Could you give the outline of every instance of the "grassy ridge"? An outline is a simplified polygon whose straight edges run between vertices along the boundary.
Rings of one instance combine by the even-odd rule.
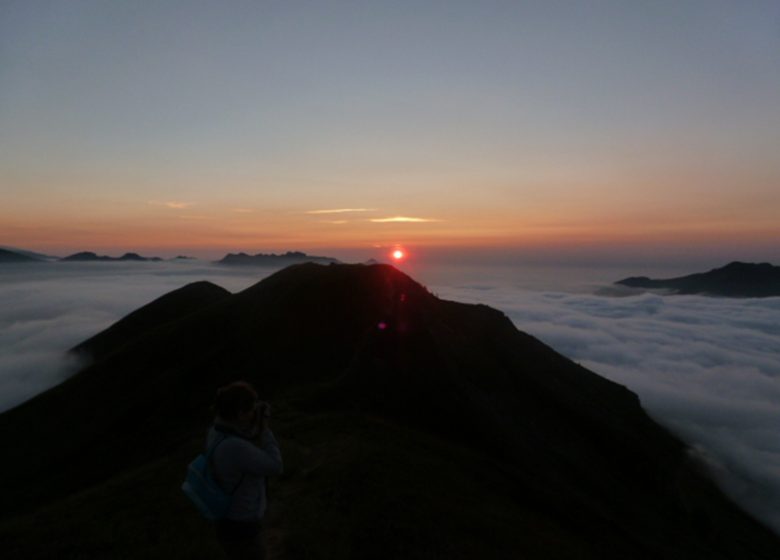
[[[589,543],[575,541],[551,520],[522,504],[522,493],[511,480],[501,476],[501,468],[489,457],[381,419],[348,413],[301,413],[278,402],[274,429],[281,440],[286,466],[286,474],[270,482],[271,504],[265,528],[270,557],[303,559],[338,558],[511,558],[520,555],[535,558],[581,558]],[[210,524],[201,518],[179,489],[187,462],[202,449],[202,430],[198,429],[180,447],[143,466],[116,474],[109,480],[28,513],[0,522],[7,558],[214,558],[220,556]]]

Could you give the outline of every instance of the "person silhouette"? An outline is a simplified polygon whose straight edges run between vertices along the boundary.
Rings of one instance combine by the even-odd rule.
[[[229,559],[265,559],[265,549],[262,537],[262,522],[267,506],[267,476],[281,474],[283,467],[282,458],[279,446],[269,426],[270,406],[267,402],[261,401],[252,385],[242,380],[220,388],[217,392],[215,405],[216,415],[214,423],[208,430],[206,447],[213,450],[210,467],[216,482],[224,491],[232,496],[230,506],[225,517],[216,521],[216,532],[217,540]]]

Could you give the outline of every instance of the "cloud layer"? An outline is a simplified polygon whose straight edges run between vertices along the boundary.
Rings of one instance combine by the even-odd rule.
[[[724,488],[749,511],[780,532],[780,298],[737,300],[689,296],[665,297],[649,294],[625,297],[607,297],[568,291],[553,292],[527,288],[550,282],[581,288],[584,279],[560,270],[551,277],[549,269],[536,278],[527,270],[521,283],[516,270],[490,276],[488,269],[458,275],[453,267],[443,271],[427,270],[421,275],[433,280],[429,287],[440,297],[467,302],[481,302],[504,311],[517,326],[588,368],[637,392],[649,413],[688,442],[707,461]],[[65,351],[138,307],[189,282],[206,279],[235,292],[246,287],[270,273],[264,269],[233,269],[200,262],[189,261],[172,263],[55,263],[3,267],[0,277],[0,411],[5,410],[64,380],[78,365],[62,360]]]

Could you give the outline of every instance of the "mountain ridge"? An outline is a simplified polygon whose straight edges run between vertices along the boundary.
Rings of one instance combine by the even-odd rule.
[[[666,279],[653,279],[643,276],[625,278],[614,283],[633,288],[656,289],[668,289],[679,295],[702,294],[732,297],[765,297],[780,296],[780,266],[775,266],[769,263],[747,263],[735,261],[724,266],[702,273],[697,273],[685,276]]]
[[[268,253],[270,254],[259,253],[254,255],[250,255],[242,252],[238,253],[229,253],[219,261],[214,261],[218,264],[242,266],[286,266],[308,262],[322,264],[338,264],[341,262],[334,258],[321,256],[314,256],[298,251],[287,251],[286,253],[280,254]]]
[[[43,262],[42,259],[18,251],[0,248],[0,263],[22,263]]]
[[[119,261],[158,262],[164,260],[159,257],[143,257],[136,253],[130,252],[126,253],[119,257],[113,257],[105,255],[97,255],[96,253],[88,251],[82,251],[70,255],[60,259],[60,261],[71,262],[98,262]]]
[[[208,539],[183,536],[197,524],[182,497],[165,490],[181,475],[188,456],[200,448],[215,388],[233,379],[246,378],[274,403],[274,425],[283,447],[288,473],[273,485],[278,509],[270,513],[269,528],[288,558],[305,557],[305,550],[322,550],[323,555],[388,558],[472,557],[481,550],[482,557],[635,558],[771,558],[780,548],[777,538],[729,502],[693,465],[685,445],[647,417],[634,393],[571,362],[531,336],[517,330],[504,314],[486,306],[443,301],[390,265],[299,265],[287,268],[234,295],[204,282],[166,294],[75,348],[93,360],[73,378],[0,417],[0,435],[25,461],[0,463],[0,475],[19,482],[0,497],[0,517],[19,524],[17,543],[39,528],[26,516],[37,510],[58,511],[88,488],[124,488],[121,476],[153,470],[159,494],[144,494],[171,524],[166,531],[191,551],[208,548]],[[74,520],[107,507],[95,496],[74,510]],[[129,486],[112,504],[131,509]],[[129,523],[143,531],[151,522],[140,512]],[[54,436],[50,425],[32,422],[53,413],[58,420]],[[461,485],[462,495],[447,486],[450,479]],[[52,463],[71,468],[52,472]]]

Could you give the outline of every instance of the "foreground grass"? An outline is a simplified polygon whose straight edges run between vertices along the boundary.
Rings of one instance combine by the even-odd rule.
[[[522,490],[514,486],[491,460],[465,448],[381,419],[346,413],[303,414],[285,407],[274,428],[282,443],[286,473],[270,483],[271,504],[265,528],[270,558],[311,559],[342,558],[590,558],[585,542],[576,542],[553,523],[522,504]],[[210,523],[200,518],[179,489],[187,463],[201,450],[202,442],[199,432],[162,457],[139,468],[117,474],[108,481],[28,513],[0,521],[5,558],[118,558],[221,558]]]

